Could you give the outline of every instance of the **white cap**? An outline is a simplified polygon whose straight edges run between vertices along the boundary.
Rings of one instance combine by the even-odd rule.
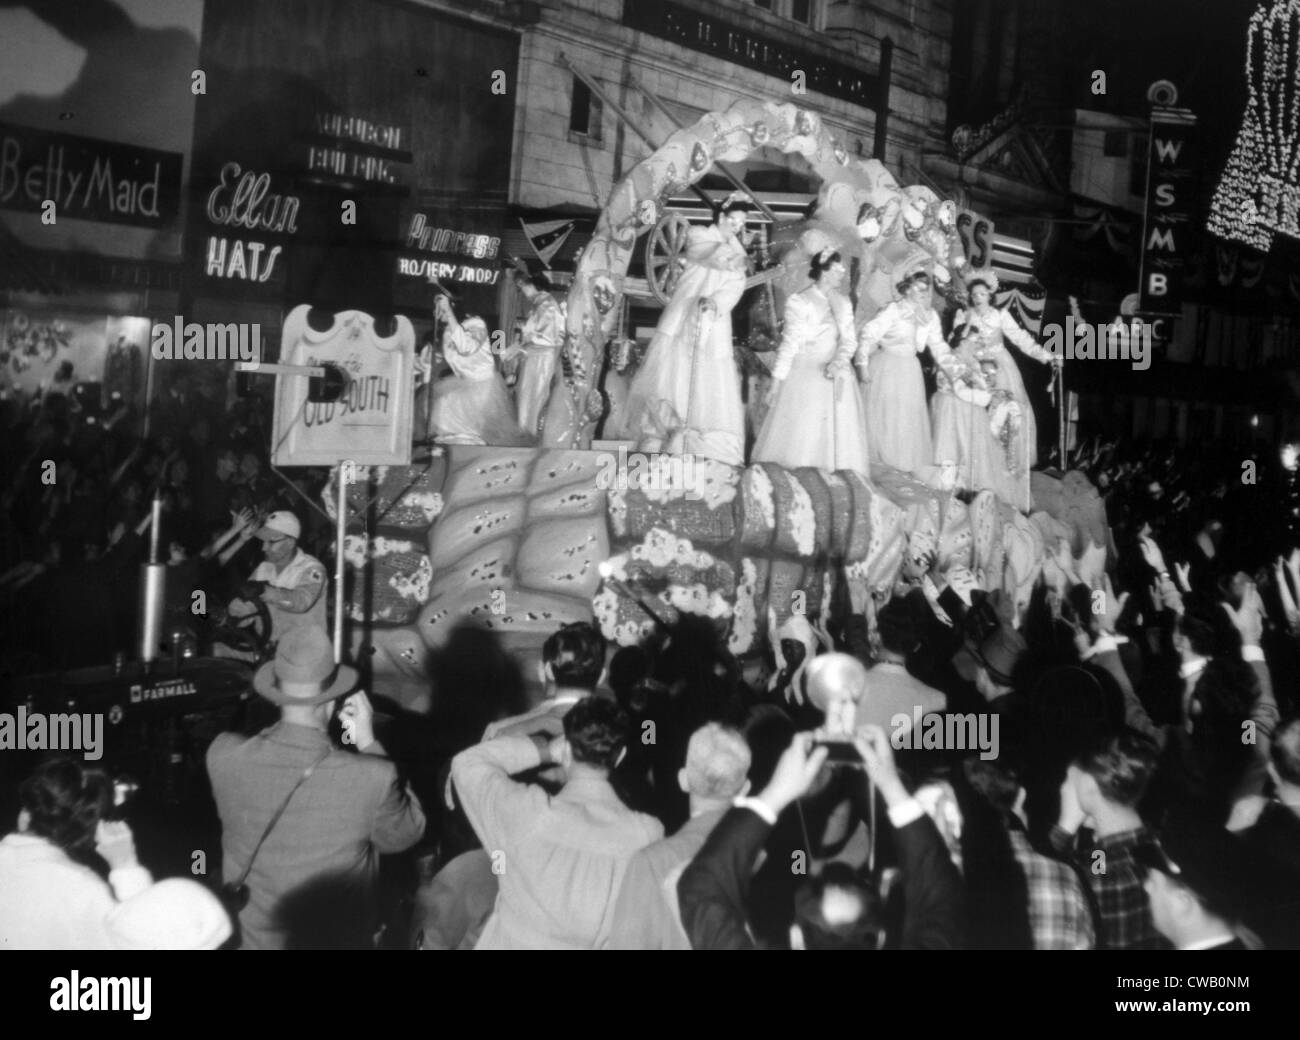
[[[301,525],[296,515],[288,511],[277,511],[270,514],[263,525],[256,533],[256,537],[265,541],[272,540],[287,536],[296,540],[300,538],[301,532]]]

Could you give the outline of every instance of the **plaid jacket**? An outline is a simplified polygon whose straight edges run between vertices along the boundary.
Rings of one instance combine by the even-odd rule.
[[[1098,947],[1105,949],[1166,949],[1170,946],[1155,929],[1142,877],[1133,857],[1133,851],[1139,845],[1153,840],[1149,829],[1142,827],[1089,841],[1079,841],[1058,827],[1053,827],[1050,838],[1053,849],[1071,858],[1089,886],[1098,917]]]
[[[1013,824],[1009,829],[1011,848],[1027,882],[1029,919],[1036,949],[1066,950],[1093,949],[1095,938],[1091,909],[1081,884],[1073,869],[1066,864],[1036,852],[1032,847],[1025,832]]]

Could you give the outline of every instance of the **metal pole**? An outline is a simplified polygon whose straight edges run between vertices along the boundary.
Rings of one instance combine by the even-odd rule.
[[[341,463],[338,468],[335,579],[336,586],[335,595],[334,650],[336,665],[343,662],[344,614],[344,571],[345,561],[344,552],[346,525],[347,483],[344,476],[348,468]]]
[[[1058,408],[1058,447],[1061,470],[1063,476],[1068,470],[1066,457],[1067,425],[1067,418],[1068,400],[1064,389],[1063,374],[1063,365],[1056,365]]]

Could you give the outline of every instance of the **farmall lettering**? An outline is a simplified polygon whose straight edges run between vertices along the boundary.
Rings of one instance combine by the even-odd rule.
[[[193,696],[197,694],[197,687],[193,683],[179,680],[175,680],[148,687],[138,684],[133,684],[129,691],[129,699],[131,704],[188,696]]]

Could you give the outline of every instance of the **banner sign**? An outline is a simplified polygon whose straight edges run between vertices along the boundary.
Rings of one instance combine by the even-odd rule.
[[[179,213],[182,155],[82,137],[0,124],[0,208],[42,213],[47,202],[53,202],[55,218],[70,218],[156,228],[171,224]]]
[[[623,5],[623,25],[675,42],[685,47],[753,69],[789,83],[793,72],[799,70],[807,72],[807,90],[849,101],[877,112],[881,109],[881,76],[866,74],[861,68],[828,59],[816,52],[796,46],[799,36],[797,24],[792,24],[790,33],[781,38],[756,32],[750,26],[713,16],[679,3],[628,2]]]
[[[993,221],[972,211],[962,209],[957,216],[956,227],[961,239],[969,266],[974,269],[986,269],[991,265],[993,257],[994,225]]]
[[[337,365],[346,372],[347,382],[341,398],[331,403],[308,402],[309,378],[296,375],[278,375],[274,414],[273,461],[278,466],[332,466],[348,460],[361,465],[405,465],[410,463],[413,401],[414,328],[408,318],[398,315],[396,333],[384,339],[377,334],[373,317],[358,310],[337,313],[330,328],[320,332],[307,323],[310,306],[301,304],[290,312],[284,323],[280,364],[314,366],[328,363]]]
[[[1187,110],[1156,107],[1152,113],[1144,226],[1141,257],[1140,312],[1157,314],[1180,314],[1185,290],[1187,259],[1192,253],[1196,151],[1196,116]]]

